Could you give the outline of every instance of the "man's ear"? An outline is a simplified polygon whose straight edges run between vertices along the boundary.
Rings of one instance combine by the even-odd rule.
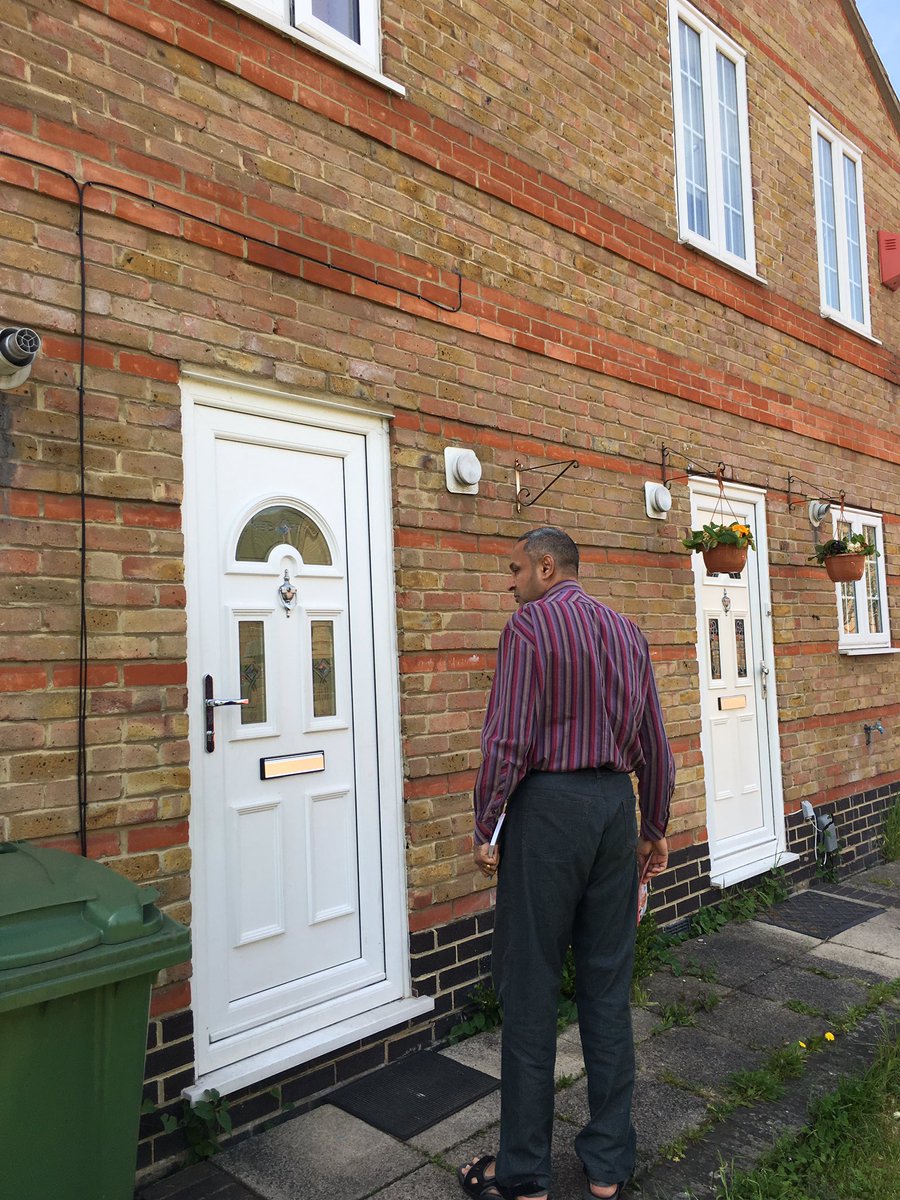
[[[554,557],[549,554],[545,554],[540,561],[540,568],[541,574],[544,578],[548,578],[553,575],[556,566]]]

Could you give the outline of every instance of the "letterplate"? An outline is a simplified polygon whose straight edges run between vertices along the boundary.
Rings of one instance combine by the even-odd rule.
[[[260,776],[261,780],[267,780],[302,774],[318,772],[325,770],[325,763],[324,752],[319,751],[302,754],[275,756],[260,759]]]
[[[747,706],[746,695],[736,695],[738,696],[718,697],[718,706],[720,711],[743,709]]]

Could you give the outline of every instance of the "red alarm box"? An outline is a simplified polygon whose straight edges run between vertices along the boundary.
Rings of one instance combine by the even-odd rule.
[[[878,235],[881,276],[881,281],[889,288],[895,291],[900,289],[900,234],[889,233],[885,231],[879,231]]]

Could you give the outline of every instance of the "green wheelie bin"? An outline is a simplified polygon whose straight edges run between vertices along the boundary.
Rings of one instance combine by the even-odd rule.
[[[0,1195],[15,1200],[132,1200],[151,987],[160,968],[183,962],[190,954],[189,932],[156,909],[157,891],[139,887],[102,864],[67,853],[16,843],[1,843],[0,848]]]

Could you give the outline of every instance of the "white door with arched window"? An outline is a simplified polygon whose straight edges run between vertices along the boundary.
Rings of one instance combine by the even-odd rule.
[[[386,519],[386,497],[373,487],[372,470],[386,446],[382,422],[346,416],[343,430],[320,424],[322,412],[268,399],[255,413],[195,402],[207,398],[198,384],[186,409],[192,761],[197,1054],[203,1085],[225,1091],[363,1036],[374,1025],[389,1026],[426,1006],[409,998],[396,750],[379,724],[396,729],[394,670],[385,697],[377,679],[393,664],[389,526],[373,537],[374,518]]]

